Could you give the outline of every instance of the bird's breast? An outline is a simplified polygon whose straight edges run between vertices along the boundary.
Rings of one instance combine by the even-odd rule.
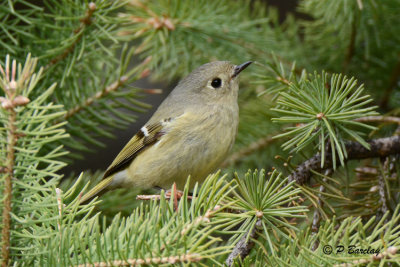
[[[238,125],[238,113],[236,107],[222,108],[215,108],[211,107],[204,112],[186,112],[166,126],[165,133],[157,144],[144,151],[141,157],[134,161],[129,169],[132,175],[137,177],[133,180],[153,186],[158,186],[164,188],[170,188],[173,183],[177,183],[178,188],[183,188],[187,178],[190,174],[192,186],[196,181],[201,182],[205,179],[207,175],[214,171],[226,157],[234,142]]]

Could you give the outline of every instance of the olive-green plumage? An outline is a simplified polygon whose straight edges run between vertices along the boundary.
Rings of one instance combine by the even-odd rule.
[[[238,90],[238,74],[252,62],[248,62],[236,66],[226,61],[217,61],[202,65],[181,81],[164,101],[146,124],[127,144],[108,168],[105,173],[102,181],[91,190],[82,198],[81,202],[85,202],[105,189],[110,189],[118,187],[134,187],[147,188],[158,187],[168,189],[175,182],[178,188],[183,188],[188,176],[191,175],[191,187],[196,182],[202,182],[210,173],[214,171],[225,158],[234,144],[239,120],[239,110],[237,102]]]

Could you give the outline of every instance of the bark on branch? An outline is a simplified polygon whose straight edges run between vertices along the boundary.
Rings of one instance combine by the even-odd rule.
[[[4,181],[4,190],[3,194],[4,198],[2,214],[2,223],[1,242],[2,246],[1,250],[2,260],[2,266],[5,267],[9,265],[10,251],[10,242],[11,220],[12,194],[12,181],[14,169],[15,150],[15,146],[17,142],[17,138],[16,117],[16,113],[14,109],[10,109],[9,114],[9,118],[7,127],[8,131],[8,138],[7,153],[5,174]]]
[[[345,147],[347,152],[348,157],[345,159],[346,161],[350,160],[371,158],[380,157],[384,157],[396,154],[400,154],[400,136],[394,136],[390,137],[375,139],[366,142],[370,144],[370,151],[357,142],[348,142]],[[322,154],[318,153],[298,166],[294,172],[289,176],[289,181],[295,181],[299,184],[302,184],[308,181],[311,176],[311,170],[315,171],[320,172],[326,169],[333,167],[331,153],[332,152],[328,151],[324,154],[326,155],[325,161],[325,165],[321,168],[321,155]]]
[[[71,53],[72,53],[82,38],[82,36],[84,29],[92,23],[92,20],[93,14],[96,9],[96,4],[92,2],[88,3],[88,8],[84,17],[80,20],[81,22],[79,26],[73,32],[74,35],[77,36],[70,46],[65,49],[63,53],[54,58],[47,64],[45,68],[46,70],[60,61],[64,59]]]
[[[258,230],[261,226],[261,220],[258,220],[252,229],[246,234],[242,236],[242,237],[235,246],[234,248],[228,257],[225,262],[227,266],[232,266],[233,263],[236,258],[239,257],[243,259],[249,254],[251,250],[254,246],[254,242],[253,239],[256,239],[258,235]]]

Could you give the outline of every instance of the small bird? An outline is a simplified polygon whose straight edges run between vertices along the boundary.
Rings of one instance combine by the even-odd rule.
[[[81,199],[82,204],[103,191],[120,187],[157,188],[169,189],[175,183],[178,188],[183,188],[189,176],[191,177],[191,189],[197,181],[201,183],[207,176],[217,168],[226,157],[234,144],[239,122],[239,109],[237,101],[239,86],[238,76],[240,72],[250,65],[251,61],[236,66],[228,61],[216,61],[200,66],[181,81],[159,107],[147,123],[133,137],[126,145],[107,169],[102,180]]]

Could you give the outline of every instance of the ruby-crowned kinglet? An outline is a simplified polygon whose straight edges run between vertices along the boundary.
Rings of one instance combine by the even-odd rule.
[[[105,189],[109,189],[121,187],[138,187],[143,189],[156,187],[167,189],[175,182],[178,188],[183,188],[190,174],[192,187],[196,182],[202,182],[210,173],[214,171],[225,158],[234,144],[239,121],[239,110],[237,102],[238,92],[238,74],[253,62],[247,62],[236,66],[227,61],[217,61],[202,65],[181,81],[159,107],[151,118],[125,146],[106,171],[101,182],[82,197],[81,202],[85,202]]]

